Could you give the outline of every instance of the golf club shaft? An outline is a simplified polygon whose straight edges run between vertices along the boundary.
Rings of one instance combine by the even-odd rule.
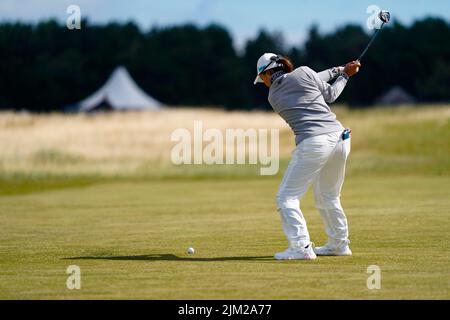
[[[383,22],[380,27],[375,33],[372,37],[372,38],[366,47],[357,60],[360,61],[361,61],[362,58],[365,54],[373,42],[380,31],[384,25],[385,23]]]

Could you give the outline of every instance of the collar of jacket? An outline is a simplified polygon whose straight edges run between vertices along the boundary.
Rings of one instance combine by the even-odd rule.
[[[271,83],[272,83],[280,77],[285,74],[285,72],[281,70],[279,71],[278,71],[273,74],[272,75],[270,81],[271,79]]]

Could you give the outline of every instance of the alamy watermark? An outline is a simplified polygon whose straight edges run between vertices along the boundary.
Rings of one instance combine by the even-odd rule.
[[[377,265],[369,265],[367,269],[367,273],[371,275],[367,278],[366,284],[368,289],[370,290],[377,289],[381,289],[381,268]]]
[[[275,175],[279,169],[279,129],[226,129],[225,132],[215,128],[211,128],[204,130],[203,121],[194,121],[193,129],[193,133],[185,128],[180,128],[173,131],[171,135],[171,141],[176,142],[171,151],[171,160],[175,165],[188,164],[205,164],[209,165],[232,164],[261,164],[260,175]]]
[[[379,15],[381,11],[380,7],[376,5],[369,5],[366,10],[366,13],[370,14],[366,21],[366,25],[369,30],[377,29],[381,29],[382,22],[379,18]]]
[[[71,274],[68,277],[66,281],[66,285],[67,289],[72,290],[77,289],[81,289],[81,270],[79,266],[75,265],[71,265],[67,267],[66,272],[67,274]]]
[[[69,15],[66,21],[66,25],[69,30],[80,30],[81,28],[81,10],[79,6],[77,5],[69,5],[66,10],[66,13]]]

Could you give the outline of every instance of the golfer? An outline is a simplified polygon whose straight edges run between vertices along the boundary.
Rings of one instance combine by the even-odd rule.
[[[359,71],[360,63],[356,61],[351,62],[342,67],[336,67],[318,73],[305,66],[294,69],[292,62],[287,58],[271,53],[266,53],[257,61],[257,76],[254,83],[263,82],[269,89],[268,99],[273,109],[284,119],[294,132],[296,147],[292,153],[292,158],[282,180],[276,199],[277,208],[281,216],[282,226],[289,243],[288,249],[275,255],[275,259],[281,260],[302,259],[315,259],[317,255],[333,255],[340,256],[353,254],[349,247],[347,219],[340,202],[340,193],[344,178],[346,161],[350,151],[350,130],[343,127],[327,104],[334,102],[344,89],[348,79]],[[310,239],[305,219],[300,209],[300,201],[312,183],[314,187],[315,204],[323,220],[329,241],[322,247],[314,247]],[[327,82],[337,78],[332,85]]]

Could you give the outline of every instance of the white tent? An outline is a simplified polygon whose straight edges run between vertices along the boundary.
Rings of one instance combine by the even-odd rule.
[[[124,66],[118,66],[113,72],[105,84],[97,91],[85,99],[78,103],[78,110],[86,112],[104,108],[116,110],[157,110],[161,107],[161,103],[145,93],[134,81]]]

